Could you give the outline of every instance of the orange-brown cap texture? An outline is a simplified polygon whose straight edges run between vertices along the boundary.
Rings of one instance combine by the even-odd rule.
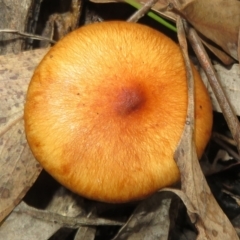
[[[172,184],[179,180],[180,174],[173,158],[174,152],[179,141],[184,127],[187,108],[187,84],[185,66],[179,47],[170,39],[157,31],[139,24],[115,21],[92,24],[81,28],[71,33],[60,41],[48,52],[35,71],[28,90],[24,115],[27,140],[35,157],[48,172],[62,184],[74,192],[91,199],[108,202],[126,202],[145,198],[161,188]],[[195,137],[198,156],[202,155],[211,133],[212,119],[212,111],[209,96],[196,70],[194,69],[196,100],[196,120]]]

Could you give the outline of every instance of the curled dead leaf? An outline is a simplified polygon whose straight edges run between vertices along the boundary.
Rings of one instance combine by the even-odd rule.
[[[240,2],[235,0],[231,0],[227,1],[223,0],[195,0],[183,5],[179,10],[186,20],[187,19],[194,27],[194,28],[211,41],[219,46],[232,57],[236,60],[238,60],[238,35],[240,24]]]
[[[34,69],[47,50],[38,50],[36,51],[31,51],[15,55],[8,55],[0,57],[0,106],[0,189],[0,222],[5,218],[20,201],[35,181],[41,171],[41,167],[35,160],[28,146],[25,136],[23,124],[23,106],[28,85]]]

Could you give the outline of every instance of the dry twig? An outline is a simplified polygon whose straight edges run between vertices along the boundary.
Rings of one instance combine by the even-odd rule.
[[[9,29],[0,29],[0,34],[1,32],[4,33],[10,33],[17,34],[23,37],[28,38],[29,38],[42,41],[48,41],[53,44],[54,44],[57,42],[51,39],[47,38],[45,38],[45,37],[33,34],[31,34],[23,32],[17,30]]]
[[[144,5],[130,17],[127,21],[130,22],[136,22],[146,14],[155,4],[158,0],[150,0],[146,2],[145,5]]]

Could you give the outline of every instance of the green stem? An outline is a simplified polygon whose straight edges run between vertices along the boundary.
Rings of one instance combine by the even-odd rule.
[[[168,22],[166,21],[162,18],[154,13],[155,12],[150,11],[146,14],[150,17],[156,21],[170,29],[175,32],[177,32],[177,31],[176,27],[172,25]],[[139,9],[143,6],[142,5],[133,0],[124,0],[125,2],[134,7],[137,9]]]

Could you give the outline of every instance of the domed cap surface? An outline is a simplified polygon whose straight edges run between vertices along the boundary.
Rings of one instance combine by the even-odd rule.
[[[173,155],[182,133],[185,123],[187,108],[187,82],[184,62],[179,48],[172,40],[155,30],[143,25],[117,21],[93,24],[75,30],[52,47],[36,69],[29,86],[25,108],[25,126],[27,139],[34,155],[44,168],[57,180],[72,191],[88,198],[108,202],[125,202],[144,198],[163,187],[168,186],[179,180],[179,172],[174,160]],[[212,118],[211,104],[206,90],[196,70],[194,68],[196,99],[195,114],[196,118],[195,137],[198,156],[200,157],[211,134]]]

